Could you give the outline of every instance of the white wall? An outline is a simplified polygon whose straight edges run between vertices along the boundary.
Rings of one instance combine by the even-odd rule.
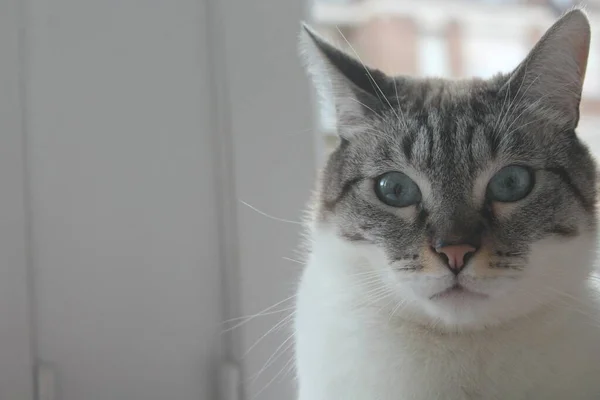
[[[598,135],[598,128],[600,125],[600,118],[588,115],[583,115],[580,120],[577,128],[577,132],[579,136],[589,147],[591,151],[596,157],[600,156],[600,135]]]
[[[27,236],[27,222],[25,218],[25,171],[23,123],[21,88],[22,76],[20,72],[20,38],[21,24],[19,0],[6,0],[0,2],[0,183],[1,190],[0,213],[0,399],[30,400],[33,393],[32,377],[33,365],[32,361],[33,351],[31,344],[28,262],[26,250]]]
[[[220,286],[214,182],[213,141],[205,1],[192,0],[29,0],[27,4],[27,105],[28,153],[31,186],[37,351],[40,359],[53,365],[58,376],[60,400],[117,400],[214,399],[216,382],[214,371],[219,356]]]
[[[310,93],[311,84],[305,75],[297,53],[300,24],[309,1],[258,0],[219,0],[214,2],[217,25],[211,35],[219,38],[221,53],[221,75],[226,83],[225,92],[229,103],[225,133],[231,135],[234,200],[240,199],[274,216],[299,221],[308,201],[315,177],[315,121]],[[240,306],[237,310],[229,310],[229,317],[254,314],[294,294],[301,265],[282,259],[286,257],[298,258],[294,250],[298,248],[300,227],[295,224],[282,223],[265,217],[238,202],[236,208],[237,220],[238,288],[237,292]],[[295,394],[292,355],[291,351],[279,352],[293,345],[290,323],[269,334],[245,356],[246,351],[292,310],[285,310],[278,314],[255,319],[244,326],[234,338],[237,345],[232,355],[242,362],[246,399],[272,400],[293,399]],[[252,379],[271,360],[276,360],[256,380]],[[292,299],[280,307],[288,308],[295,303]]]
[[[4,192],[0,213],[0,399],[33,400],[34,361],[52,366],[58,386],[53,400],[216,400],[219,372],[224,359],[240,367],[244,399],[294,398],[293,373],[279,374],[292,354],[288,351],[252,385],[249,379],[264,366],[291,332],[290,327],[268,337],[246,357],[244,352],[279,320],[266,318],[221,336],[222,320],[256,312],[294,293],[300,267],[281,258],[292,255],[299,241],[299,225],[277,223],[240,204],[239,198],[275,215],[298,221],[307,201],[315,173],[315,136],[309,85],[296,56],[296,39],[305,4],[266,0],[243,2],[233,0],[8,0],[0,3],[0,183]]]

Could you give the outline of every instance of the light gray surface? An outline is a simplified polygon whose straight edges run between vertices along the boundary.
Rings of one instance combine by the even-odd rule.
[[[301,267],[281,257],[294,255],[300,226],[273,221],[238,203],[240,198],[271,214],[298,221],[312,185],[315,162],[314,121],[308,83],[296,57],[296,38],[304,4],[265,0],[248,3],[231,0],[104,0],[32,0],[0,4],[2,67],[0,100],[2,153],[0,173],[5,195],[1,209],[3,258],[0,285],[0,399],[30,400],[32,395],[32,353],[55,369],[59,400],[112,400],[215,399],[222,352],[243,364],[244,393],[250,398],[271,382],[258,399],[293,398],[292,374],[277,375],[291,354],[285,353],[252,384],[248,383],[287,337],[289,329],[269,336],[246,357],[242,354],[279,319],[264,319],[237,329],[233,335],[221,335],[221,320],[254,313],[292,294]],[[26,211],[30,211],[32,280],[28,284]],[[23,68],[19,71],[17,31],[26,32]],[[17,3],[24,5],[23,21],[17,18]],[[19,85],[22,81],[25,100],[20,104]],[[29,315],[29,301],[33,302],[33,319]],[[27,135],[20,131],[23,119]]]
[[[60,400],[184,400],[216,398],[214,371],[219,351],[220,277],[217,245],[212,141],[205,4],[201,0],[32,0],[28,2],[29,69],[28,90],[29,156],[31,175],[38,348],[40,358],[56,366]]]
[[[297,55],[297,39],[304,10],[308,3],[304,1],[258,0],[254,1],[220,0],[216,3],[220,16],[224,63],[229,105],[229,127],[232,137],[236,197],[274,216],[298,221],[310,194],[315,176],[315,147],[313,105],[310,96],[310,84],[303,71]],[[301,266],[282,257],[296,258],[294,252],[299,240],[300,226],[268,219],[238,202],[237,209],[241,316],[253,314],[293,294]],[[253,382],[252,377],[260,371],[277,349],[289,337],[291,325],[266,336],[243,360],[244,377],[247,381],[246,398],[250,399],[268,385],[257,399],[264,400],[294,399],[293,373],[288,370],[291,352],[283,354]],[[241,352],[246,351],[287,313],[283,312],[254,320],[245,325],[241,332]],[[288,301],[281,308],[292,306],[294,301]],[[291,338],[281,349],[293,344]]]
[[[26,226],[24,202],[24,171],[23,133],[20,85],[21,84],[19,37],[21,22],[18,0],[7,0],[0,2],[0,89],[0,185],[1,189],[0,224],[0,399],[30,400],[32,396],[32,357],[28,289],[28,269],[26,253]]]

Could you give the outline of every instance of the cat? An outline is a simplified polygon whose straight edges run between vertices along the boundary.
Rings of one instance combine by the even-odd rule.
[[[600,399],[600,304],[594,269],[597,240],[596,201],[596,167],[594,159],[575,133],[590,43],[590,26],[584,10],[574,9],[563,15],[545,34],[515,71],[488,79],[451,80],[389,76],[376,69],[364,66],[358,57],[337,48],[305,24],[300,38],[311,76],[320,91],[334,96],[339,144],[331,154],[321,174],[308,228],[310,251],[297,294],[295,326],[298,400]]]

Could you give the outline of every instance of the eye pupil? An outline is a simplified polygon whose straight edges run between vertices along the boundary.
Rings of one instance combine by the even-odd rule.
[[[421,193],[415,182],[411,180],[408,176],[400,172],[389,172],[382,175],[375,180],[375,192],[380,201],[392,207],[406,207],[418,203],[421,199]]]
[[[520,200],[528,195],[532,190],[534,183],[534,177],[533,173],[529,168],[521,166],[514,165],[503,168],[489,181],[487,193],[489,199],[493,201],[504,202],[514,202]]]

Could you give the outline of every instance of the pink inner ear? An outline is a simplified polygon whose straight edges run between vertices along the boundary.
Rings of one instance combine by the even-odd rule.
[[[589,55],[590,37],[589,25],[586,16],[579,11],[574,11],[563,18],[567,26],[563,26],[561,33],[567,41],[566,46],[571,46],[573,53],[573,57],[577,64],[580,81],[582,84],[585,77]]]
[[[577,54],[577,58],[578,64],[580,67],[580,74],[581,82],[583,82],[585,78],[587,66],[589,51],[589,41],[587,41],[587,43],[581,45],[578,50]]]

